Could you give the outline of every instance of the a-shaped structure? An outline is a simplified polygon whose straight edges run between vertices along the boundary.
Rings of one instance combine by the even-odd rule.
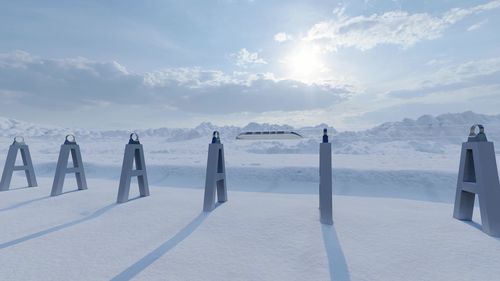
[[[140,144],[138,135],[135,133],[131,133],[128,144],[126,144],[118,192],[117,203],[123,203],[128,201],[129,197],[131,178],[135,176],[138,182],[140,195],[142,198],[150,195],[143,149],[142,143]],[[136,169],[133,169],[134,161]]]
[[[33,187],[37,186],[37,182],[28,145],[24,142],[24,137],[17,136],[19,137],[15,137],[13,143],[10,145],[0,183],[0,191],[4,191],[9,189],[12,177],[14,171],[24,171],[26,176],[29,187]],[[16,166],[16,160],[18,152],[20,152],[23,164],[22,166]]]
[[[215,197],[217,191],[218,203],[227,202],[227,197],[226,178],[225,169],[224,150],[223,145],[220,141],[219,132],[215,131],[213,134],[212,142],[209,144],[205,187],[203,211],[209,212],[215,209]]]
[[[500,236],[500,187],[493,143],[488,141],[484,132],[484,127],[481,125],[475,125],[471,127],[470,134],[467,142],[462,143],[462,148],[453,215],[455,219],[472,221],[475,196],[477,193],[478,197],[483,231],[492,236]],[[476,127],[480,129],[476,135]]]
[[[332,164],[331,145],[328,141],[327,129],[324,129],[323,133],[322,143],[320,143],[320,150],[319,154],[320,158],[319,169],[320,182],[319,187],[319,199],[320,221],[321,223],[330,225],[333,224],[332,205]]]
[[[85,174],[79,145],[76,142],[75,136],[70,134],[66,136],[65,141],[61,146],[51,193],[51,196],[56,196],[62,194],[63,186],[66,173],[74,173],[76,179],[78,190],[83,190],[87,189],[87,186]],[[67,168],[70,153],[72,158],[73,167]]]

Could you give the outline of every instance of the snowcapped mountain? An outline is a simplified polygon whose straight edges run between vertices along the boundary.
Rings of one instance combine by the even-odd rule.
[[[485,133],[490,141],[500,141],[500,115],[484,115],[469,111],[462,113],[449,113],[436,116],[424,115],[416,119],[407,119],[397,122],[388,122],[367,130],[338,132],[324,124],[313,127],[307,127],[298,129],[306,138],[295,143],[273,142],[260,142],[254,143],[248,148],[248,152],[259,153],[281,154],[300,153],[317,153],[317,143],[324,127],[328,127],[331,141],[333,145],[333,152],[339,154],[379,154],[404,153],[410,150],[418,152],[440,154],[451,150],[456,151],[458,146],[467,139],[471,125],[479,123],[485,126]]]
[[[500,140],[500,115],[484,115],[468,111],[463,113],[449,113],[436,116],[424,115],[415,120],[411,119],[407,119],[397,122],[387,122],[368,130],[356,132],[342,132],[335,137],[339,141],[364,141],[374,143],[397,141],[421,141],[423,140],[444,143],[458,143],[466,140],[471,125],[480,123],[485,126],[486,135],[491,139],[496,140]]]
[[[405,150],[410,149],[421,152],[434,153],[444,153],[449,145],[458,145],[467,139],[468,131],[472,124],[480,123],[484,125],[488,139],[493,141],[500,140],[500,115],[484,115],[469,111],[461,113],[449,113],[436,116],[424,115],[416,119],[406,119],[396,122],[387,122],[367,130],[339,132],[326,124],[298,128],[288,125],[283,125],[264,123],[250,123],[243,127],[231,126],[218,126],[209,122],[204,122],[193,128],[162,128],[142,129],[134,130],[142,137],[153,137],[162,139],[166,142],[178,142],[210,137],[212,131],[219,131],[225,142],[232,142],[239,132],[247,131],[295,130],[303,135],[304,139],[296,141],[248,142],[241,145],[244,150],[253,153],[316,153],[317,143],[321,137],[323,128],[327,128],[331,141],[334,145],[334,153],[357,154],[385,153],[390,150],[397,149]],[[80,139],[92,138],[99,139],[118,138],[122,139],[131,132],[126,130],[93,130],[37,125],[13,119],[0,117],[0,136],[8,138],[20,135],[30,138],[47,138],[52,139],[64,137],[67,133],[73,133]]]
[[[203,137],[211,135],[213,131],[218,131],[226,138],[232,138],[241,132],[246,131],[261,131],[284,130],[294,130],[294,127],[287,125],[283,125],[263,123],[250,123],[243,127],[231,126],[218,126],[208,122],[204,122],[193,128],[168,128],[164,127],[160,128],[142,129],[131,130],[142,136],[164,137],[168,141],[181,141]],[[63,136],[69,133],[72,133],[81,137],[89,137],[87,136],[107,138],[121,137],[131,132],[127,130],[91,130],[75,128],[66,128],[51,126],[37,125],[30,123],[9,118],[0,117],[0,136],[9,137],[13,137],[17,135],[21,135],[27,137],[50,137]],[[307,127],[304,129],[309,130],[316,127]]]

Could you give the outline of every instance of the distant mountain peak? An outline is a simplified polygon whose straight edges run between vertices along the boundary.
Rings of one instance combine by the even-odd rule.
[[[209,137],[214,130],[218,130],[223,138],[232,138],[242,131],[254,131],[297,130],[311,137],[322,134],[322,129],[327,128],[329,133],[338,139],[353,140],[384,141],[441,138],[445,138],[454,143],[459,142],[465,138],[469,127],[477,122],[485,125],[487,138],[500,136],[500,115],[490,115],[480,114],[470,111],[459,113],[447,113],[435,116],[426,114],[414,119],[406,118],[396,122],[387,122],[367,130],[352,132],[343,132],[339,133],[332,127],[324,123],[313,126],[297,128],[284,124],[261,123],[251,122],[242,127],[234,126],[218,126],[210,122],[203,122],[193,128],[159,128],[136,130],[141,136],[151,136],[162,137],[170,141],[179,141],[202,137]],[[9,137],[20,135],[27,137],[61,137],[71,132],[80,137],[127,137],[129,130],[95,130],[38,125],[10,118],[0,117],[0,136]]]

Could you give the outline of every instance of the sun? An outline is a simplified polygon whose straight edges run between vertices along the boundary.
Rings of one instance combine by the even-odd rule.
[[[293,49],[284,59],[284,63],[286,66],[287,72],[290,77],[297,80],[305,82],[310,82],[316,79],[321,74],[327,70],[321,58],[321,53],[319,48],[313,45],[306,44],[302,44]]]

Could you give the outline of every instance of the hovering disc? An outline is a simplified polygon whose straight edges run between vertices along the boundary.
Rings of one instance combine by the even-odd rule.
[[[236,138],[238,140],[270,140],[295,139],[299,139],[303,138],[303,136],[296,132],[292,131],[259,131],[255,132],[244,132],[239,134]]]

